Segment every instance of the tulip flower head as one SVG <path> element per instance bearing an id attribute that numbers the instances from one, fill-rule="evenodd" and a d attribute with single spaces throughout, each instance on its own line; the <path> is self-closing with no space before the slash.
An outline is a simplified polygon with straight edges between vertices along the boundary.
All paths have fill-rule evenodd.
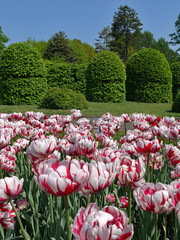
<path id="1" fill-rule="evenodd" d="M 35 181 L 44 192 L 58 196 L 64 196 L 80 190 L 84 185 L 88 179 L 89 175 L 88 167 L 87 164 L 82 161 L 79 161 L 75 159 L 71 160 L 64 160 L 59 163 L 59 161 L 54 159 L 42 162 L 37 166 L 34 178 Z"/>
<path id="2" fill-rule="evenodd" d="M 13 199 L 14 199 L 19 195 L 22 190 L 22 188 L 24 180 L 23 178 L 20 180 L 15 176 L 11 177 L 5 177 L 4 179 L 0 179 L 0 203 L 5 203 L 10 200 Z"/>
<path id="3" fill-rule="evenodd" d="M 133 225 L 131 224 L 128 225 L 129 220 L 127 216 L 124 212 L 113 206 L 110 206 L 104 207 L 101 211 L 96 204 L 94 204 L 90 203 L 85 210 L 84 206 L 80 208 L 76 216 L 73 224 L 71 224 L 71 231 L 75 238 L 75 239 L 80 240 L 128 240 L 132 239 L 134 232 Z"/>
<path id="4" fill-rule="evenodd" d="M 115 177 L 116 174 L 114 165 L 112 163 L 108 163 L 106 164 L 102 162 L 97 162 L 93 160 L 89 163 L 88 162 L 89 174 L 89 179 L 81 190 L 80 193 L 84 195 L 90 194 L 91 193 L 95 193 L 104 189 L 107 187 L 114 181 Z"/>
<path id="5" fill-rule="evenodd" d="M 133 191 L 133 194 L 137 204 L 142 210 L 149 211 L 153 211 L 154 213 L 158 213 L 158 214 L 166 212 L 171 212 L 174 208 L 174 207 L 172 203 L 172 190 L 173 190 L 172 186 L 160 183 L 155 184 L 153 183 L 145 183 L 143 186 L 139 187 Z"/>
<path id="6" fill-rule="evenodd" d="M 137 151 L 142 154 L 153 153 L 158 152 L 161 148 L 161 143 L 159 143 L 158 139 L 156 139 L 151 141 L 143 139 L 139 139 L 138 141 L 137 139 Z"/>
<path id="7" fill-rule="evenodd" d="M 12 230 L 13 228 L 14 230 L 14 224 L 15 222 L 14 217 L 16 217 L 16 215 L 13 209 L 12 208 L 11 204 L 9 202 L 8 204 L 0 203 L 0 223 L 4 228 Z"/>

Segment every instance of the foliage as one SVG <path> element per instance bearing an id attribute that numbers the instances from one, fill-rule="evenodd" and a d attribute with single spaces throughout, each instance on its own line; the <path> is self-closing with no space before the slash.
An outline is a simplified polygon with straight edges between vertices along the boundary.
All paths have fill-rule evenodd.
<path id="1" fill-rule="evenodd" d="M 60 33 L 55 33 L 48 41 L 47 47 L 45 52 L 44 57 L 50 60 L 54 58 L 63 59 L 63 61 L 72 63 L 77 61 L 76 57 L 75 56 L 74 52 L 68 41 L 67 37 L 63 31 L 58 32 Z"/>
<path id="2" fill-rule="evenodd" d="M 47 42 L 43 40 L 39 41 L 37 41 L 34 39 L 28 38 L 28 40 L 26 42 L 29 44 L 40 53 L 40 54 L 43 59 L 47 46 Z"/>
<path id="3" fill-rule="evenodd" d="M 118 53 L 120 53 L 120 58 L 125 62 L 127 62 L 129 55 L 129 49 L 135 45 L 138 38 L 140 34 L 142 24 L 139 19 L 137 14 L 134 9 L 131 8 L 126 5 L 122 6 L 122 5 L 118 8 L 118 12 L 115 12 L 115 14 L 113 18 L 112 29 L 112 36 L 114 40 L 112 45 L 117 47 L 118 49 L 119 47 Z"/>
<path id="4" fill-rule="evenodd" d="M 4 48 L 5 50 L 5 43 L 9 41 L 9 39 L 3 32 L 1 26 L 0 27 L 0 55 L 2 52 Z"/>
<path id="5" fill-rule="evenodd" d="M 169 47 L 169 42 L 164 39 L 165 38 L 160 38 L 156 41 L 154 38 L 152 33 L 148 31 L 144 31 L 140 36 L 137 42 L 137 46 L 135 48 L 136 51 L 146 48 L 152 48 L 157 50 L 164 54 L 169 63 L 170 64 L 174 62 L 175 62 L 179 61 L 180 57 L 180 55 Z"/>
<path id="6" fill-rule="evenodd" d="M 173 112 L 177 112 L 180 113 L 180 90 L 179 90 L 176 95 L 176 97 L 174 101 L 172 106 L 172 110 Z"/>
<path id="7" fill-rule="evenodd" d="M 126 86 L 127 96 L 127 100 L 131 101 L 146 102 L 172 102 L 172 76 L 171 72 L 170 67 L 164 55 L 158 51 L 153 49 L 144 49 L 139 51 L 132 56 L 127 63 L 126 67 L 127 79 Z"/>
<path id="8" fill-rule="evenodd" d="M 77 63 L 82 64 L 87 63 L 94 57 L 95 53 L 95 51 L 93 47 L 86 43 L 82 43 L 81 41 L 77 39 L 72 39 L 74 40 L 69 40 L 69 43 L 72 48 L 77 59 Z"/>
<path id="9" fill-rule="evenodd" d="M 171 37 L 170 44 L 175 45 L 180 45 L 180 15 L 179 13 L 178 18 L 175 23 L 175 26 L 176 32 L 169 35 Z M 176 50 L 179 51 L 180 51 L 180 47 Z"/>
<path id="10" fill-rule="evenodd" d="M 173 63 L 171 64 L 172 80 L 172 88 L 173 96 L 173 100 L 175 100 L 177 93 L 180 89 L 180 62 L 175 62 L 177 63 Z"/>
<path id="11" fill-rule="evenodd" d="M 142 34 L 141 32 L 137 41 L 136 51 L 137 49 L 137 51 L 145 48 L 154 48 L 154 46 L 156 42 L 156 40 L 154 38 L 153 34 L 149 31 L 144 31 Z"/>
<path id="12" fill-rule="evenodd" d="M 99 35 L 98 39 L 96 39 L 96 43 L 94 45 L 97 47 L 95 48 L 97 52 L 101 51 L 110 50 L 110 43 L 112 40 L 112 34 L 110 26 L 106 26 L 108 27 L 103 28 L 103 30 L 97 34 Z"/>
<path id="13" fill-rule="evenodd" d="M 124 102 L 125 100 L 125 82 L 126 76 L 125 71 L 125 67 L 123 63 L 119 57 L 114 53 L 109 51 L 103 51 L 99 53 L 98 53 L 90 63 L 88 66 L 87 75 L 87 87 L 86 94 L 87 100 L 97 102 Z"/>
<path id="14" fill-rule="evenodd" d="M 50 62 L 52 63 L 46 63 L 47 73 L 47 78 L 48 86 L 51 87 L 65 87 L 71 89 L 72 89 L 77 92 L 80 92 L 84 94 L 86 93 L 86 73 L 87 65 L 83 64 L 76 65 L 78 64 L 56 63 L 57 64 Z"/>
<path id="15" fill-rule="evenodd" d="M 72 89 L 62 88 L 50 88 L 45 94 L 41 101 L 40 106 L 41 108 L 58 109 L 84 109 L 88 108 L 88 103 L 83 94 L 74 92 Z"/>
<path id="16" fill-rule="evenodd" d="M 153 48 L 160 51 L 160 52 L 164 54 L 169 63 L 170 64 L 174 62 L 176 62 L 180 60 L 180 55 L 169 47 L 169 43 L 163 38 L 159 38 L 161 39 L 158 39 L 158 41 L 156 41 Z"/>
<path id="17" fill-rule="evenodd" d="M 47 87 L 46 70 L 44 63 L 38 52 L 32 48 L 29 44 L 25 43 L 16 43 L 8 46 L 3 52 L 1 56 L 0 65 L 0 87 L 1 91 L 0 94 L 1 102 L 4 104 L 34 104 L 38 103 L 41 96 L 46 90 Z"/>

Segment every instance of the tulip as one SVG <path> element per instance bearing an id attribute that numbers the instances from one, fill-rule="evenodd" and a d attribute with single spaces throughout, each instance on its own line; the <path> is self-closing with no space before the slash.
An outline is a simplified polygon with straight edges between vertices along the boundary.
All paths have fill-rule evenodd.
<path id="1" fill-rule="evenodd" d="M 47 137 L 41 137 L 41 138 L 34 141 L 31 144 L 28 148 L 26 152 L 30 157 L 36 157 L 34 158 L 44 157 L 48 154 L 52 154 L 55 150 L 57 146 L 57 142 L 56 138 L 52 135 L 51 135 Z"/>
<path id="2" fill-rule="evenodd" d="M 104 147 L 112 148 L 116 148 L 117 150 L 118 146 L 118 142 L 111 137 L 109 137 L 105 135 L 102 133 L 98 134 L 96 134 L 96 136 L 97 140 L 101 142 Z"/>
<path id="3" fill-rule="evenodd" d="M 173 126 L 173 127 L 168 128 L 165 134 L 165 138 L 171 140 L 175 141 L 176 140 L 180 137 L 180 134 L 178 128 Z"/>
<path id="4" fill-rule="evenodd" d="M 112 119 L 112 115 L 109 113 L 105 113 L 105 114 L 101 116 L 101 119 L 105 121 L 110 121 Z"/>
<path id="5" fill-rule="evenodd" d="M 88 162 L 89 174 L 89 178 L 85 185 L 84 186 L 79 192 L 84 195 L 90 194 L 91 193 L 95 193 L 104 189 L 107 187 L 114 181 L 115 177 L 116 174 L 114 165 L 112 163 L 108 163 L 106 164 L 102 162 L 97 162 L 93 160 L 89 163 Z"/>
<path id="6" fill-rule="evenodd" d="M 130 155 L 137 156 L 136 146 L 136 142 L 132 141 L 131 143 L 125 142 L 121 145 L 121 149 L 122 149 Z"/>
<path id="7" fill-rule="evenodd" d="M 118 150 L 110 148 L 101 148 L 103 149 L 98 149 L 93 153 L 95 154 L 88 155 L 86 156 L 90 159 L 94 160 L 98 162 L 102 162 L 107 163 L 114 162 L 121 157 L 122 158 L 126 155 L 127 155 L 124 151 L 120 150 Z"/>
<path id="8" fill-rule="evenodd" d="M 165 158 L 169 159 L 170 161 L 170 163 L 171 167 L 175 167 L 176 165 L 180 163 L 180 150 L 175 146 L 171 144 L 167 145 L 165 145 L 164 150 L 164 154 Z"/>
<path id="9" fill-rule="evenodd" d="M 161 143 L 159 143 L 158 139 L 156 139 L 151 141 L 143 139 L 139 139 L 138 141 L 137 139 L 137 151 L 142 154 L 153 153 L 158 152 L 161 148 Z"/>
<path id="10" fill-rule="evenodd" d="M 8 204 L 0 203 L 0 222 L 3 227 L 7 229 L 11 229 L 10 230 L 14 229 L 14 218 L 16 215 L 13 209 L 12 208 L 11 204 L 9 202 Z"/>
<path id="11" fill-rule="evenodd" d="M 3 152 L 1 153 L 0 151 L 0 168 L 6 171 L 10 172 L 14 172 L 16 167 L 16 156 L 12 154 L 10 153 L 12 152 Z"/>
<path id="12" fill-rule="evenodd" d="M 28 204 L 26 200 L 24 199 L 20 199 L 17 201 L 17 205 L 20 210 L 22 210 L 28 207 Z"/>
<path id="13" fill-rule="evenodd" d="M 134 232 L 133 226 L 132 224 L 128 225 L 129 220 L 126 214 L 122 211 L 115 207 L 111 206 L 107 206 L 100 210 L 96 204 L 91 203 L 87 206 L 86 210 L 85 208 L 81 207 L 76 215 L 75 219 L 73 224 L 71 224 L 71 231 L 75 238 L 75 239 L 80 240 L 111 240 L 115 239 L 124 240 L 128 240 L 132 239 Z"/>
<path id="14" fill-rule="evenodd" d="M 19 195 L 22 190 L 23 183 L 24 179 L 23 178 L 20 180 L 15 176 L 11 177 L 5 177 L 4 179 L 0 179 L 0 203 L 4 203 L 12 199 L 14 199 Z"/>
<path id="15" fill-rule="evenodd" d="M 50 160 L 41 162 L 39 165 L 37 165 L 36 171 L 34 177 L 35 181 L 38 185 L 44 192 L 58 196 L 64 196 L 80 190 L 84 185 L 88 179 L 89 175 L 89 173 L 87 164 L 82 161 L 79 161 L 75 159 L 71 160 L 64 160 L 59 163 L 56 159 L 52 159 Z"/>
<path id="16" fill-rule="evenodd" d="M 147 131 L 150 127 L 150 125 L 145 121 L 135 121 L 133 124 L 134 127 L 142 131 Z"/>
<path id="17" fill-rule="evenodd" d="M 93 154 L 96 150 L 98 146 L 98 142 L 93 139 L 92 137 L 87 137 L 89 138 L 82 138 L 77 140 L 75 144 L 75 149 L 79 156 L 80 155 L 84 156 L 88 154 Z"/>
<path id="18" fill-rule="evenodd" d="M 146 171 L 145 170 L 145 165 L 143 160 L 144 159 L 139 157 L 137 160 L 132 159 L 129 157 L 125 157 L 118 164 L 118 160 L 116 163 L 116 167 L 117 173 L 116 177 L 119 179 L 118 183 L 123 186 L 128 186 L 129 184 L 133 184 L 132 185 L 136 182 L 140 181 L 144 176 Z"/>
<path id="19" fill-rule="evenodd" d="M 77 119 L 81 117 L 82 115 L 81 111 L 76 109 L 72 109 L 71 111 L 71 115 L 73 119 Z"/>
<path id="20" fill-rule="evenodd" d="M 172 202 L 172 193 L 173 189 L 172 186 L 164 184 L 160 183 L 155 184 L 153 183 L 145 183 L 143 186 L 139 187 L 133 191 L 133 194 L 137 204 L 142 210 L 149 211 L 153 211 L 154 213 L 158 213 L 158 214 L 166 212 L 171 212 L 174 208 Z"/>

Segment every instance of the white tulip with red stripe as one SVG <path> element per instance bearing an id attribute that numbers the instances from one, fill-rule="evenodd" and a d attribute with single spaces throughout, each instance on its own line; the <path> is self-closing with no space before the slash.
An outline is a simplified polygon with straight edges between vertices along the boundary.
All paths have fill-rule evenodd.
<path id="1" fill-rule="evenodd" d="M 23 178 L 20 180 L 15 176 L 11 177 L 5 177 L 4 179 L 0 179 L 0 203 L 4 203 L 12 199 L 14 199 L 19 195 L 22 190 L 22 188 L 24 180 Z"/>
<path id="2" fill-rule="evenodd" d="M 96 204 L 90 203 L 85 210 L 82 206 L 79 210 L 76 216 L 73 224 L 71 224 L 71 231 L 75 238 L 75 239 L 80 240 L 128 240 L 132 239 L 134 232 L 133 226 L 132 224 L 128 225 L 129 220 L 126 214 L 122 211 L 115 207 L 111 206 L 104 207 L 101 211 Z"/>
<path id="3" fill-rule="evenodd" d="M 64 196 L 80 190 L 84 185 L 88 179 L 89 175 L 88 166 L 84 161 L 79 161 L 75 159 L 71 160 L 64 160 L 59 163 L 59 161 L 54 159 L 49 160 L 41 162 L 36 168 L 36 172 L 34 176 L 35 181 L 44 192 L 58 196 Z"/>

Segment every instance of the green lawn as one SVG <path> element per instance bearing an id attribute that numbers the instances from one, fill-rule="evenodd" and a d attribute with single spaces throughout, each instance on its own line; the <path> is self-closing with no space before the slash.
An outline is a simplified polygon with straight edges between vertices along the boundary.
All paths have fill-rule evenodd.
<path id="1" fill-rule="evenodd" d="M 121 115 L 123 113 L 131 114 L 136 112 L 137 113 L 153 114 L 157 116 L 169 116 L 180 117 L 180 113 L 177 113 L 171 112 L 171 108 L 172 104 L 168 103 L 139 103 L 135 102 L 117 103 L 94 103 L 90 102 L 89 104 L 89 108 L 81 111 L 84 116 L 100 116 L 109 111 L 112 115 L 117 116 Z M 32 111 L 36 112 L 38 111 L 42 112 L 46 114 L 59 114 L 63 115 L 70 114 L 70 110 L 45 109 L 41 109 L 39 108 L 35 105 L 25 105 L 21 106 L 13 105 L 0 105 L 0 112 L 3 113 L 7 113 L 20 112 L 24 113 L 27 111 Z"/>

